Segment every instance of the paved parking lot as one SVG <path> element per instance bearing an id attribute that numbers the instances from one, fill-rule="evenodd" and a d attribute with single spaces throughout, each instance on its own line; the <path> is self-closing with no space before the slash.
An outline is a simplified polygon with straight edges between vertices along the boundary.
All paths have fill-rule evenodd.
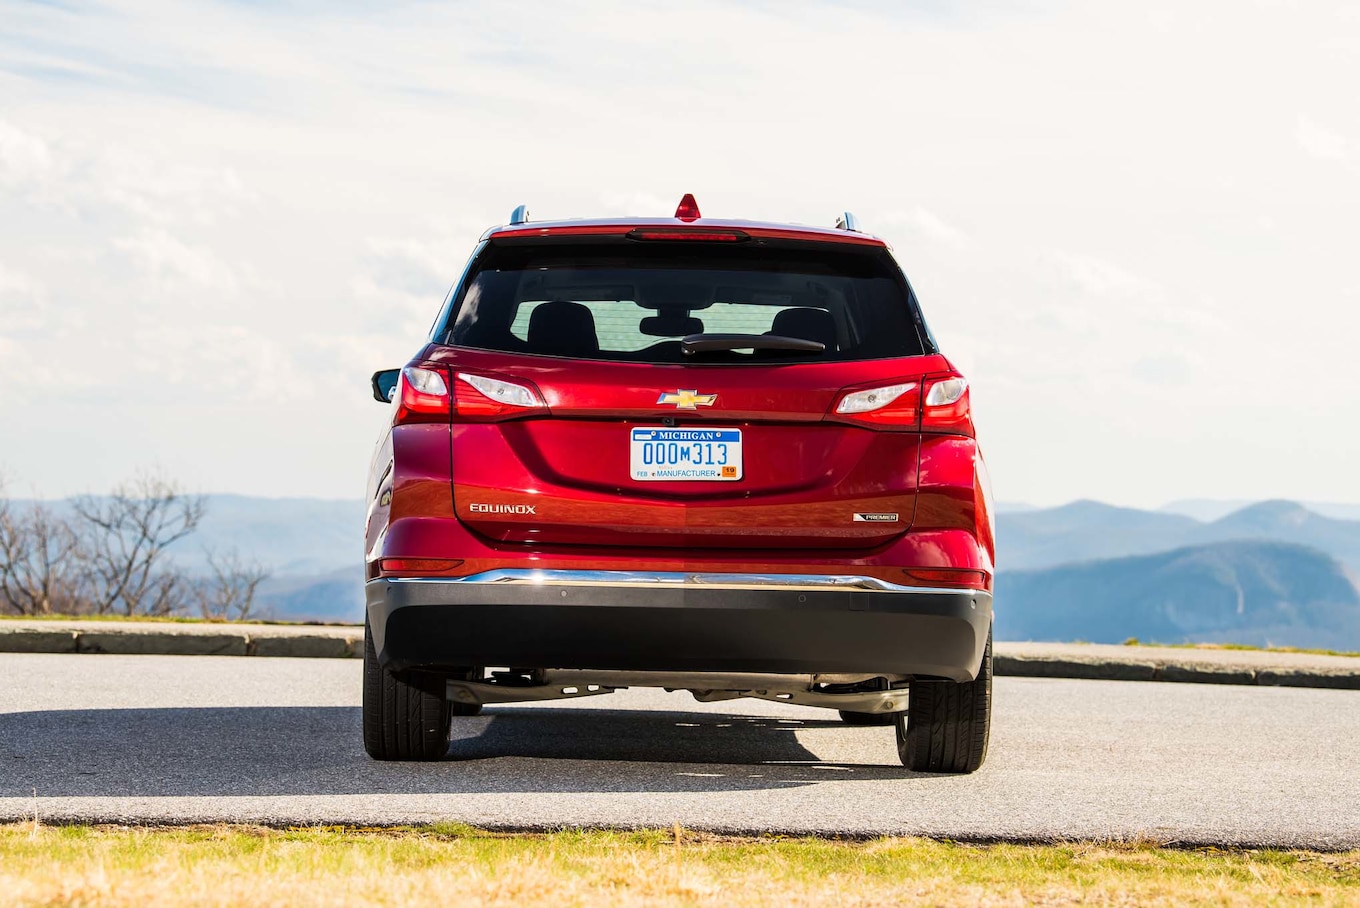
<path id="1" fill-rule="evenodd" d="M 0 658 L 0 817 L 121 821 L 230 821 L 379 824 L 454 820 L 492 827 L 635 825 L 853 835 L 916 834 L 962 838 L 1150 838 L 1168 842 L 1354 848 L 1360 843 L 1360 696 L 1355 691 L 1000 677 L 991 755 L 979 774 L 953 778 L 911 774 L 897 762 L 891 729 L 845 727 L 828 711 L 756 701 L 699 704 L 687 695 L 637 690 L 560 704 L 492 707 L 481 718 L 457 719 L 448 761 L 432 765 L 376 764 L 360 749 L 360 665 L 356 660 L 224 657 L 3 654 Z"/>

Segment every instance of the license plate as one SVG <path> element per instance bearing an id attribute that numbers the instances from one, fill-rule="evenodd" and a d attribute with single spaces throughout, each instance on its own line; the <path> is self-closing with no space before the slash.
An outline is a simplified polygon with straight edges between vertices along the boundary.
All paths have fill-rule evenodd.
<path id="1" fill-rule="evenodd" d="M 742 434 L 740 429 L 720 429 L 638 427 L 630 429 L 630 476 L 636 481 L 733 481 L 742 479 Z"/>

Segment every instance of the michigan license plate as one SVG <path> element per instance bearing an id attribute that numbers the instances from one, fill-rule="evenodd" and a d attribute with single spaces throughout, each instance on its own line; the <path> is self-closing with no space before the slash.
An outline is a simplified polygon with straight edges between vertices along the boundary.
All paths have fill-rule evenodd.
<path id="1" fill-rule="evenodd" d="M 630 429 L 630 476 L 637 481 L 733 481 L 742 479 L 742 434 L 740 429 L 719 429 L 639 427 Z"/>

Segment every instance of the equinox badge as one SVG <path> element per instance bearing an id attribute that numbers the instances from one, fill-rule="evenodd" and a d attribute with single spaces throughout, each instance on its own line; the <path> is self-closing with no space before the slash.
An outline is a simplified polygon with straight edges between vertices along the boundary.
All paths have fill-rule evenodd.
<path id="1" fill-rule="evenodd" d="M 674 404 L 677 409 L 694 410 L 699 406 L 712 406 L 717 400 L 717 394 L 699 394 L 694 390 L 678 390 L 674 392 L 667 392 L 660 394 L 656 404 Z"/>

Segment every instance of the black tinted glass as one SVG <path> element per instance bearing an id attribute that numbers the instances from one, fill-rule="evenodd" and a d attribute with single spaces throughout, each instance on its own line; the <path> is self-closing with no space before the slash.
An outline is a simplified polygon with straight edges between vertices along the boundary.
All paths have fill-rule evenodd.
<path id="1" fill-rule="evenodd" d="M 438 342 L 500 351 L 647 363 L 859 360 L 916 355 L 925 353 L 908 287 L 885 250 L 841 250 L 828 245 L 778 249 L 750 244 L 735 245 L 660 242 L 642 243 L 487 246 L 469 276 Z M 781 351 L 752 347 L 684 355 L 680 340 L 697 334 L 791 337 L 823 343 L 822 352 Z"/>

